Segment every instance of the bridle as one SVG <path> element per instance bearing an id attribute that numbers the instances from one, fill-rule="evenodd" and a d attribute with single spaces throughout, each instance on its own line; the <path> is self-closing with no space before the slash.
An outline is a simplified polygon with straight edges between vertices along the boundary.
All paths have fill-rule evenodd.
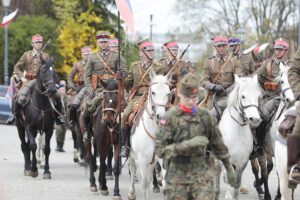
<path id="1" fill-rule="evenodd" d="M 35 85 L 38 92 L 39 93 L 45 96 L 49 97 L 49 95 L 47 91 L 48 90 L 45 90 L 50 83 L 55 83 L 54 80 L 49 80 L 51 81 L 44 82 L 43 77 L 42 75 L 41 77 L 43 89 L 40 89 L 38 85 L 38 83 L 37 79 Z M 45 66 L 45 64 L 41 67 L 40 68 L 37 74 L 43 73 L 42 72 L 42 70 Z"/>

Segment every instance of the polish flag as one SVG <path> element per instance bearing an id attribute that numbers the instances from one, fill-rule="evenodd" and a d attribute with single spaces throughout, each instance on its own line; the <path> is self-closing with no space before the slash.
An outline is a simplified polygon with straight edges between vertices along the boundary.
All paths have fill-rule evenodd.
<path id="1" fill-rule="evenodd" d="M 15 17 L 17 15 L 18 9 L 15 10 L 15 11 L 6 16 L 3 17 L 5 18 L 3 18 L 1 23 L 1 27 L 4 27 L 10 23 Z"/>
<path id="2" fill-rule="evenodd" d="M 133 14 L 130 2 L 130 0 L 115 0 L 115 2 L 119 11 L 121 16 L 125 22 L 126 26 L 126 28 L 127 32 L 134 33 L 134 21 Z"/>

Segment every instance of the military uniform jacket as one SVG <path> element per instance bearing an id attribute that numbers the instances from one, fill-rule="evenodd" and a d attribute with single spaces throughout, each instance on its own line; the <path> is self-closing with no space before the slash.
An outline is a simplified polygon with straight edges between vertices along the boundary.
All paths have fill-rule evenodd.
<path id="1" fill-rule="evenodd" d="M 243 72 L 245 76 L 249 76 L 253 74 L 256 70 L 256 65 L 253 59 L 251 54 L 237 54 L 239 55 L 235 55 L 236 59 L 240 62 L 243 70 Z"/>
<path id="2" fill-rule="evenodd" d="M 222 84 L 225 89 L 230 86 L 234 83 L 234 74 L 239 75 L 237 76 L 242 76 L 244 75 L 243 70 L 240 63 L 236 58 L 232 57 L 230 59 L 227 63 L 223 70 L 223 72 L 221 72 L 221 67 L 225 61 L 221 58 L 217 56 L 213 56 L 207 60 L 206 61 L 204 66 L 202 83 L 204 87 L 208 82 L 214 83 L 213 82 L 218 73 L 222 73 L 221 74 L 216 82 L 218 84 Z M 228 56 L 226 56 L 227 60 Z"/>
<path id="3" fill-rule="evenodd" d="M 260 68 L 256 71 L 256 73 L 258 76 L 258 80 L 263 89 L 264 87 L 264 83 L 267 82 L 275 82 L 274 79 L 280 75 L 280 66 L 279 68 L 280 62 L 282 62 L 287 65 L 291 64 L 290 63 L 290 61 L 286 59 L 279 60 L 277 59 L 273 56 L 273 57 L 268 59 L 264 61 Z M 280 87 L 277 87 L 279 88 L 275 91 L 265 91 L 267 96 L 276 96 L 280 94 Z M 271 78 L 269 77 L 267 69 L 267 66 L 270 65 L 271 63 Z"/>
<path id="4" fill-rule="evenodd" d="M 176 62 L 175 60 L 172 62 L 168 62 L 166 58 L 162 58 L 164 59 L 160 59 L 159 62 L 163 67 L 164 69 L 164 75 L 166 75 L 172 68 L 172 77 L 171 82 L 172 86 L 176 86 L 177 82 L 185 75 L 190 72 L 194 72 L 196 71 L 192 66 L 190 62 L 186 62 L 182 60 L 179 60 L 177 65 L 174 67 L 173 67 Z"/>
<path id="5" fill-rule="evenodd" d="M 91 80 L 92 75 L 112 75 L 112 71 L 113 73 L 117 72 L 119 59 L 118 58 L 118 53 L 110 51 L 108 51 L 104 53 L 100 52 L 93 53 L 89 56 L 86 68 L 84 74 L 84 83 L 87 88 L 88 92 L 89 91 L 93 90 L 93 88 Z M 121 64 L 120 68 L 126 71 L 124 59 L 121 55 Z M 97 88 L 102 88 L 100 81 L 98 81 Z M 111 70 L 109 70 L 104 66 L 107 65 L 107 67 Z"/>
<path id="6" fill-rule="evenodd" d="M 79 85 L 83 85 L 80 83 L 84 83 L 84 71 L 86 66 L 86 62 L 82 60 L 80 61 L 75 63 L 71 70 L 71 71 L 68 76 L 68 79 L 67 77 L 69 87 L 71 87 L 71 88 L 76 86 L 77 85 L 74 81 L 75 76 L 77 75 L 77 83 L 79 83 Z"/>
<path id="7" fill-rule="evenodd" d="M 170 156 L 166 150 L 167 145 L 178 144 L 186 140 L 192 139 L 197 136 L 206 136 L 210 144 L 208 144 L 211 150 L 218 159 L 227 159 L 229 156 L 228 149 L 223 142 L 222 137 L 217 127 L 214 123 L 206 109 L 197 108 L 196 113 L 186 113 L 180 110 L 178 106 L 177 106 L 170 109 L 165 116 L 160 122 L 160 126 L 156 135 L 156 152 L 158 156 L 163 158 L 164 162 L 164 166 L 167 166 L 166 182 L 171 183 L 195 183 L 200 182 L 203 177 L 211 176 L 209 166 L 205 158 L 205 148 L 200 148 L 200 144 L 198 147 L 191 148 L 182 152 L 177 152 L 175 156 Z M 169 161 L 165 159 L 170 158 Z"/>
<path id="8" fill-rule="evenodd" d="M 291 67 L 288 74 L 288 79 L 292 90 L 296 99 L 299 100 L 300 96 L 300 49 L 298 49 L 294 58 L 291 64 Z"/>
<path id="9" fill-rule="evenodd" d="M 141 61 L 137 61 L 139 62 L 133 62 L 130 66 L 129 71 L 128 69 L 128 74 L 125 80 L 125 86 L 127 91 L 132 90 L 130 89 L 139 87 L 138 88 L 136 95 L 141 95 L 145 92 L 148 92 L 149 85 L 151 81 L 150 78 L 150 70 L 148 70 L 150 66 L 151 67 L 153 71 L 154 70 L 156 74 L 163 74 L 164 72 L 163 66 L 157 62 L 153 62 L 147 66 Z M 141 81 L 143 76 L 147 71 L 147 73 L 145 77 L 141 83 Z"/>
<path id="10" fill-rule="evenodd" d="M 36 75 L 36 74 L 38 70 L 42 65 L 40 57 L 40 54 L 33 55 L 33 51 L 31 50 L 29 50 L 24 53 L 14 67 L 14 72 L 15 72 L 18 79 L 19 80 L 24 76 L 23 72 L 26 71 L 26 73 L 32 75 Z M 47 53 L 41 52 L 44 60 L 48 60 L 49 59 L 49 55 Z"/>

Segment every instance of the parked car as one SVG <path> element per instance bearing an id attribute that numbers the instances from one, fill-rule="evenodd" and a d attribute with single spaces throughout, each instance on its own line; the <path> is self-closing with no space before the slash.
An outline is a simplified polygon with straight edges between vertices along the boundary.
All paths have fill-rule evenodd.
<path id="1" fill-rule="evenodd" d="M 5 123 L 8 118 L 12 113 L 12 112 L 9 101 L 5 96 L 6 96 L 6 91 L 7 93 L 8 86 L 2 85 L 0 85 L 0 123 Z"/>

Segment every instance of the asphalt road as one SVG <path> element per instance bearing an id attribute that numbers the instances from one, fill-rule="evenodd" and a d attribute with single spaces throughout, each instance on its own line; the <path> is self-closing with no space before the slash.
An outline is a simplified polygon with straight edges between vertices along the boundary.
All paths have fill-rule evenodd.
<path id="1" fill-rule="evenodd" d="M 54 150 L 56 145 L 54 136 L 51 142 L 51 147 L 52 151 L 50 155 L 50 170 L 52 174 L 52 180 L 44 180 L 42 177 L 43 169 L 39 169 L 39 176 L 36 178 L 26 177 L 23 175 L 24 163 L 23 155 L 20 148 L 20 142 L 18 136 L 16 126 L 10 126 L 0 125 L 0 200 L 80 200 L 94 200 L 98 199 L 105 200 L 112 199 L 113 189 L 113 181 L 108 181 L 108 185 L 110 194 L 106 197 L 102 196 L 99 192 L 91 193 L 89 189 L 89 183 L 88 168 L 81 167 L 73 162 L 73 146 L 70 132 L 67 132 L 65 144 L 66 153 L 59 153 Z M 245 171 L 243 181 L 250 191 L 249 194 L 241 194 L 239 199 L 248 200 L 258 199 L 257 193 L 253 187 L 254 176 L 252 174 L 250 166 L 248 166 Z M 120 187 L 122 199 L 127 199 L 127 195 L 129 183 L 129 178 L 127 165 L 126 164 L 120 179 Z M 272 198 L 275 196 L 277 188 L 277 178 L 274 170 L 270 173 L 269 185 Z M 159 194 L 155 194 L 151 191 L 150 198 L 157 200 L 163 199 L 162 192 Z M 141 184 L 136 184 L 137 195 L 137 199 L 141 199 Z M 300 199 L 300 191 L 298 188 L 295 192 L 295 200 Z M 224 187 L 222 187 L 222 193 L 219 198 L 223 200 L 224 194 Z"/>

